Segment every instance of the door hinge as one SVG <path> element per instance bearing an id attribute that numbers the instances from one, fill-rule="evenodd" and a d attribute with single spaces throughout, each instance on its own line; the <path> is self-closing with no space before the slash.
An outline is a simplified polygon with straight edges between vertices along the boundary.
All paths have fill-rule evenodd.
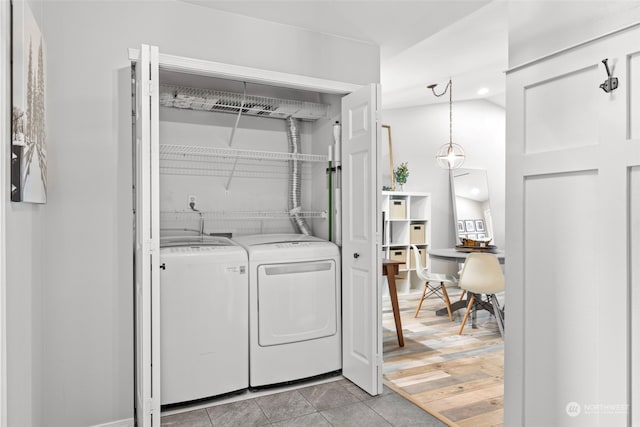
<path id="1" fill-rule="evenodd" d="M 144 408 L 143 408 L 145 416 L 146 415 L 153 414 L 154 410 L 154 403 L 153 398 L 149 398 L 144 400 Z"/>
<path id="2" fill-rule="evenodd" d="M 149 96 L 152 96 L 154 88 L 154 86 L 153 82 L 149 81 Z"/>

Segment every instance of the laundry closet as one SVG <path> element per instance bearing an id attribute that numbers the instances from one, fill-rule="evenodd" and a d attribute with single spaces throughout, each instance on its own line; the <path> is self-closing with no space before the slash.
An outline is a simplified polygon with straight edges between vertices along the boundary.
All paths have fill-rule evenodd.
<path id="1" fill-rule="evenodd" d="M 378 210 L 380 125 L 378 121 L 379 87 L 356 85 L 161 54 L 156 47 L 144 45 L 131 50 L 134 116 L 136 337 L 136 417 L 140 425 L 159 425 L 160 405 L 198 399 L 246 388 L 277 384 L 339 370 L 343 375 L 373 395 L 381 392 L 381 331 L 378 327 L 380 312 L 380 220 Z M 198 325 L 191 335 L 167 325 Z M 225 291 L 212 291 L 216 280 L 225 282 Z M 195 378 L 201 380 L 201 391 L 193 392 Z M 212 312 L 207 311 L 207 300 L 215 301 Z M 207 339 L 210 347 L 194 348 Z"/>

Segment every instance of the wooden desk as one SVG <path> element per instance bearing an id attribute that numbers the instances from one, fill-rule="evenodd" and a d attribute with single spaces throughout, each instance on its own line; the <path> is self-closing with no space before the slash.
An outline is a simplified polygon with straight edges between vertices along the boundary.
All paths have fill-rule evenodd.
<path id="1" fill-rule="evenodd" d="M 386 259 L 382 259 L 382 265 L 383 275 L 387 277 L 387 280 L 394 318 L 398 341 L 400 347 L 404 347 L 404 342 L 401 321 L 398 302 L 397 289 L 395 281 L 395 275 L 398 274 L 400 264 L 405 264 L 405 262 L 396 260 Z"/>

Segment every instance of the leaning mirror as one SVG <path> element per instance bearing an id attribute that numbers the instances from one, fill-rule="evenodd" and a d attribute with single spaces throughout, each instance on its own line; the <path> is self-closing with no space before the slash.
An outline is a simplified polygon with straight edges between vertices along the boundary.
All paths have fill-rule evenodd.
<path id="1" fill-rule="evenodd" d="M 381 125 L 382 131 L 382 164 L 389 163 L 389 172 L 388 181 L 387 180 L 387 175 L 383 169 L 382 178 L 383 182 L 391 182 L 389 189 L 394 192 L 396 188 L 395 181 L 393 158 L 393 151 L 391 131 L 391 125 Z"/>
<path id="2" fill-rule="evenodd" d="M 460 169 L 450 170 L 454 221 L 456 229 L 457 243 L 463 238 L 488 241 L 493 238 L 493 229 L 489 199 L 489 191 L 486 171 L 477 169 Z"/>

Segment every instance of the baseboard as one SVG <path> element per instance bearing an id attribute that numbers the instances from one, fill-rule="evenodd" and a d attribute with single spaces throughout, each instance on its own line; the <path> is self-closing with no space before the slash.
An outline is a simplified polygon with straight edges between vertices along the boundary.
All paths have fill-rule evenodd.
<path id="1" fill-rule="evenodd" d="M 125 419 L 111 422 L 93 426 L 91 427 L 134 427 L 134 419 L 132 418 L 130 419 Z"/>

